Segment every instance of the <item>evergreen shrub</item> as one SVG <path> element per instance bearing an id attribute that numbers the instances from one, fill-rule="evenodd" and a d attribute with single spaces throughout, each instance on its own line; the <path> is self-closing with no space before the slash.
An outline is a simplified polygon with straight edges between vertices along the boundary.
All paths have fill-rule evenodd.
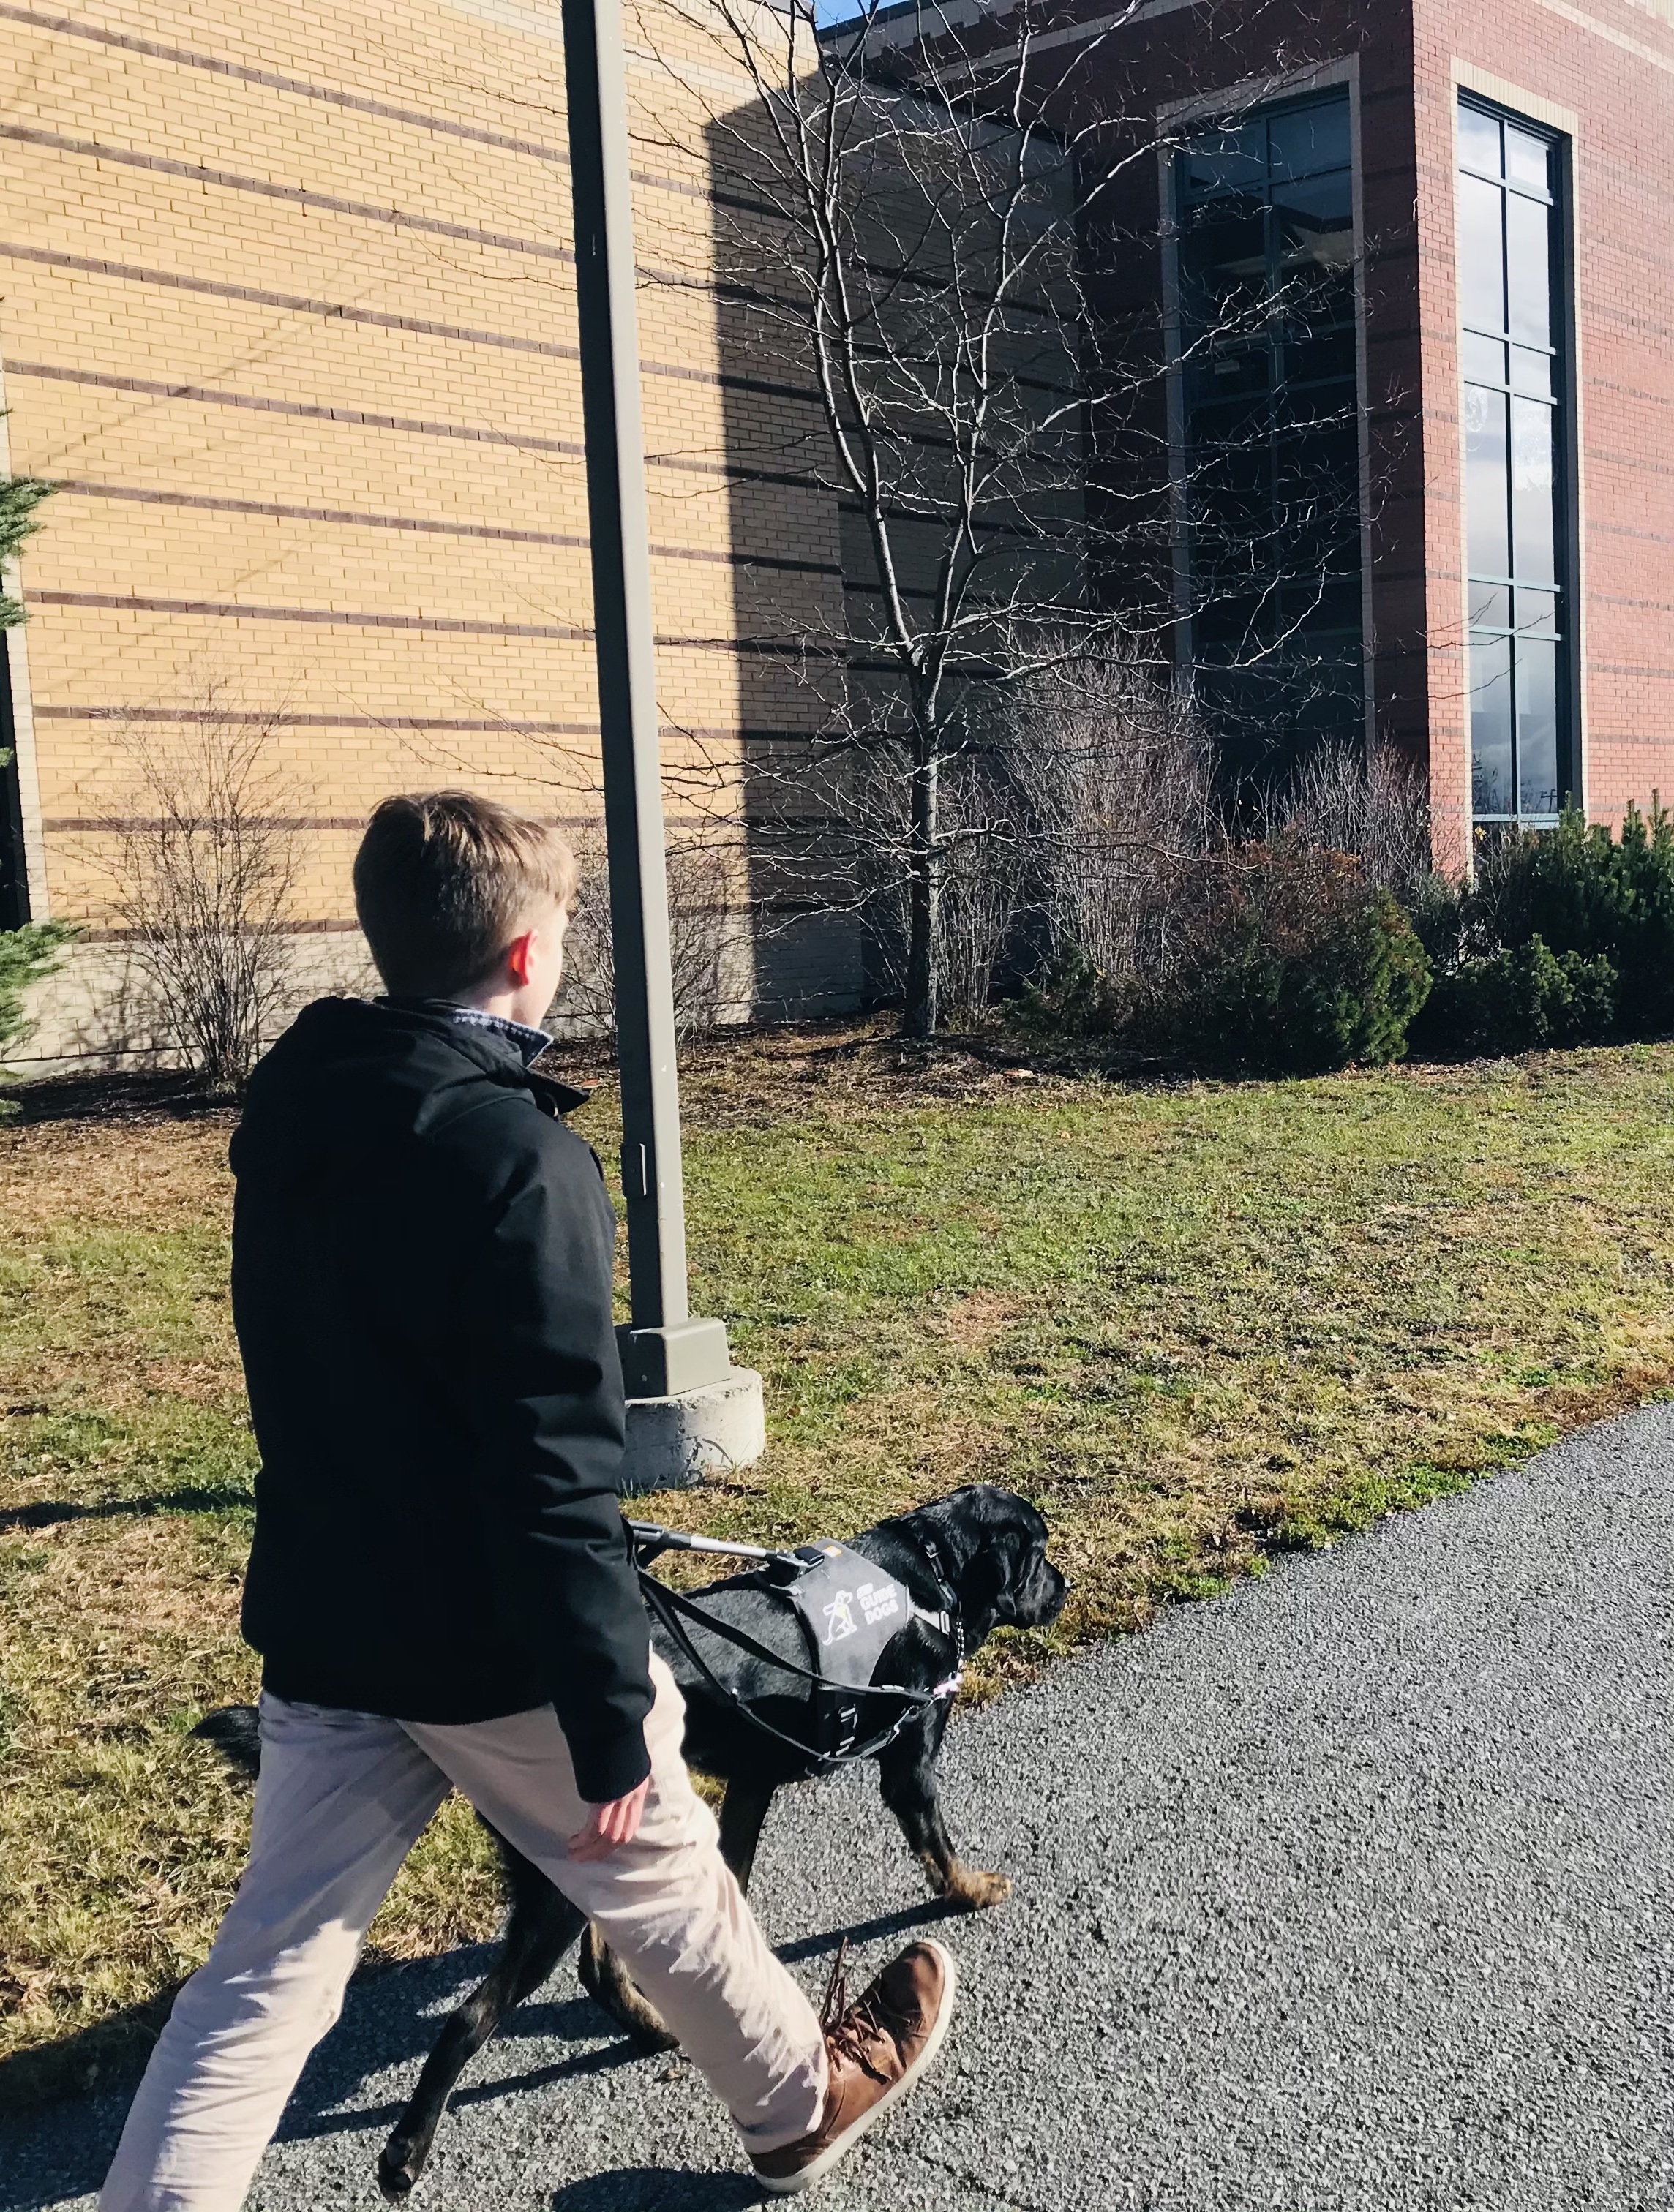
<path id="1" fill-rule="evenodd" d="M 25 1012 L 25 997 L 29 987 L 53 971 L 74 932 L 69 925 L 50 922 L 27 926 L 14 931 L 0 932 L 0 1063 L 8 1049 L 27 1039 L 33 1027 Z M 14 1117 L 15 1107 L 0 1098 L 0 1121 Z"/>
<path id="2" fill-rule="evenodd" d="M 1227 915 L 1210 939 L 1197 976 L 1160 1024 L 1170 1043 L 1202 1064 L 1255 1072 L 1311 1074 L 1361 1063 L 1383 1065 L 1404 1056 L 1409 1027 L 1429 993 L 1431 965 L 1409 918 L 1387 889 L 1368 889 L 1347 856 L 1279 845 L 1257 848 Z"/>
<path id="3" fill-rule="evenodd" d="M 1502 1054 L 1674 1030 L 1674 818 L 1654 795 L 1648 814 L 1629 805 L 1619 838 L 1572 808 L 1551 831 L 1525 834 L 1484 856 L 1474 884 L 1452 891 L 1437 882 L 1415 908 L 1414 918 L 1437 971 L 1436 986 L 1420 1026 L 1418 1042 L 1431 1049 Z"/>
<path id="4" fill-rule="evenodd" d="M 1612 962 L 1602 953 L 1589 959 L 1574 951 L 1555 955 L 1537 933 L 1523 943 L 1485 957 L 1471 959 L 1437 975 L 1425 1025 L 1425 1036 L 1463 1054 L 1504 1055 L 1528 1050 L 1602 1041 L 1612 1033 L 1617 1021 L 1619 976 Z"/>
<path id="5" fill-rule="evenodd" d="M 1186 954 L 1175 960 L 1164 987 L 1145 999 L 1119 989 L 1082 951 L 1069 950 L 1042 982 L 1025 991 L 1013 1014 L 1018 1024 L 1044 1033 L 1111 1038 L 1123 1046 L 1230 1072 L 1305 1073 L 1399 1059 L 1406 1050 L 1409 1028 L 1429 993 L 1430 962 L 1409 919 L 1388 889 L 1368 887 L 1353 858 L 1281 839 L 1240 848 L 1225 856 Z"/>

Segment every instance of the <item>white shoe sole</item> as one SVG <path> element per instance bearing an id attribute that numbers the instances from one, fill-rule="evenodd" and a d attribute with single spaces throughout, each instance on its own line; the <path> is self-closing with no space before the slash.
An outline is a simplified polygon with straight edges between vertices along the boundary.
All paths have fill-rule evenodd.
<path id="1" fill-rule="evenodd" d="M 917 2058 L 883 2096 L 806 2167 L 787 2179 L 772 2179 L 756 2172 L 755 2182 L 765 2195 L 785 2196 L 804 2192 L 828 2173 L 923 2075 L 938 2056 L 950 2026 L 957 1984 L 957 1967 L 952 1954 L 937 1942 L 920 1939 L 940 1960 L 945 1977 L 944 1996 L 934 2023 Z"/>

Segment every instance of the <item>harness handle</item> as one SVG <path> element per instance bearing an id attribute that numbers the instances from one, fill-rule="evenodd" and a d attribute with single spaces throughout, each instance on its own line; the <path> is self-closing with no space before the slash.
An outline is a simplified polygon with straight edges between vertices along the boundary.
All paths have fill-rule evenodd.
<path id="1" fill-rule="evenodd" d="M 630 1520 L 626 1523 L 636 1552 L 648 1555 L 642 1566 L 667 1551 L 746 1558 L 760 1562 L 775 1571 L 775 1580 L 799 1578 L 808 1564 L 793 1553 L 746 1543 L 732 1542 L 670 1529 L 660 1524 Z"/>

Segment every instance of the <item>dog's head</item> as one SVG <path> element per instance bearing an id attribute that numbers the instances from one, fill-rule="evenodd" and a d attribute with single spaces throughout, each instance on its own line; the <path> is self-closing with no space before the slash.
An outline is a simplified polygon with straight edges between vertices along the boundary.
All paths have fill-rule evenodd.
<path id="1" fill-rule="evenodd" d="M 923 1509 L 934 1528 L 973 1646 L 995 1626 L 1049 1627 L 1059 1618 L 1068 1594 L 1069 1583 L 1046 1556 L 1050 1530 L 1042 1515 L 1025 1499 L 996 1486 L 972 1484 Z"/>

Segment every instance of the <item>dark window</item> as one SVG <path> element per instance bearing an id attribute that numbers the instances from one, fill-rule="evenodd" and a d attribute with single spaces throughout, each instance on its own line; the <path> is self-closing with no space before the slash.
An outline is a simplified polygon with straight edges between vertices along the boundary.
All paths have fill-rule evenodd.
<path id="1" fill-rule="evenodd" d="M 1349 104 L 1346 89 L 1263 110 L 1236 128 L 1208 134 L 1182 149 L 1176 164 L 1183 434 L 1180 478 L 1186 522 L 1187 651 L 1198 690 L 1240 768 L 1286 758 L 1312 740 L 1357 738 L 1365 728 L 1353 175 Z"/>
<path id="2" fill-rule="evenodd" d="M 1458 195 L 1473 814 L 1482 831 L 1551 823 L 1575 784 L 1571 726 L 1567 551 L 1564 495 L 1567 364 L 1561 331 L 1561 143 L 1535 126 L 1467 99 L 1460 100 Z"/>

